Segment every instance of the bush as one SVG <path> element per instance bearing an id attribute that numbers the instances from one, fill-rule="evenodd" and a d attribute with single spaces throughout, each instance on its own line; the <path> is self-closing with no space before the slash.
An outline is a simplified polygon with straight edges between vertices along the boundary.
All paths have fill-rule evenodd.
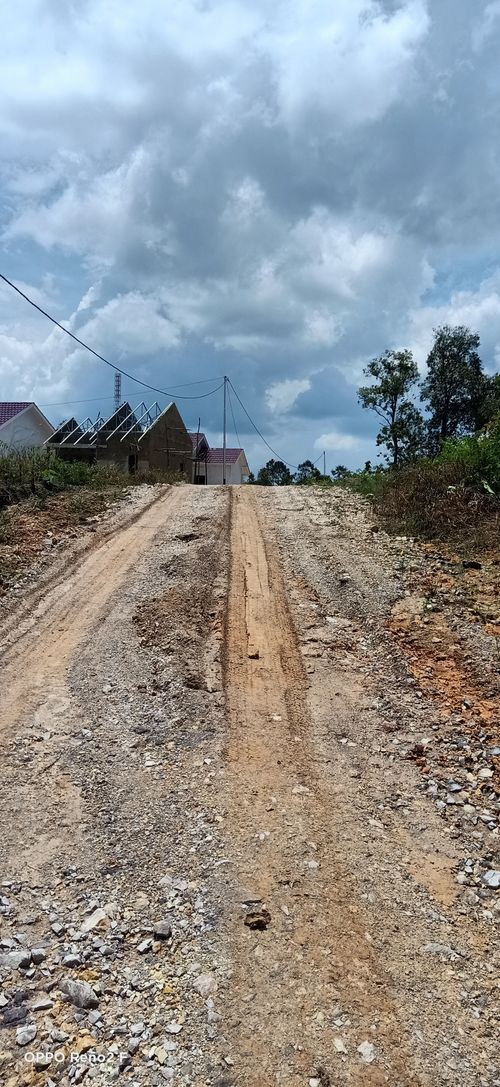
<path id="1" fill-rule="evenodd" d="M 477 434 L 460 439 L 449 439 L 435 458 L 422 458 L 397 470 L 392 469 L 353 473 L 337 481 L 336 486 L 346 486 L 373 500 L 374 508 L 390 530 L 445 541 L 460 548 L 497 546 L 500 542 L 500 415 Z"/>
<path id="2" fill-rule="evenodd" d="M 339 480 L 335 481 L 335 486 L 346 486 L 367 497 L 373 498 L 382 494 L 392 473 L 390 470 L 384 470 L 380 469 L 373 472 L 362 471 L 355 473 L 351 473 Z"/>
<path id="3" fill-rule="evenodd" d="M 497 542 L 500 519 L 500 501 L 481 486 L 471 484 L 460 462 L 442 463 L 438 461 L 423 460 L 396 473 L 390 473 L 376 500 L 377 509 L 392 528 L 431 539 L 447 540 L 456 546 L 476 544 L 481 546 Z"/>
<path id="4" fill-rule="evenodd" d="M 481 486 L 487 491 L 500 495 L 500 414 L 485 428 L 476 434 L 460 439 L 449 440 L 445 442 L 437 459 L 439 465 L 452 465 L 458 468 L 462 476 L 464 482 Z"/>
<path id="5" fill-rule="evenodd" d="M 177 473 L 153 470 L 146 472 L 131 474 L 125 473 L 111 463 L 101 462 L 90 464 L 80 461 L 67 461 L 59 458 L 49 449 L 34 449 L 30 450 L 0 454 L 0 509 L 31 495 L 36 496 L 41 503 L 48 492 L 60 491 L 75 487 L 86 487 L 98 490 L 110 487 L 118 487 L 122 488 L 142 483 L 169 483 L 180 481 Z"/>

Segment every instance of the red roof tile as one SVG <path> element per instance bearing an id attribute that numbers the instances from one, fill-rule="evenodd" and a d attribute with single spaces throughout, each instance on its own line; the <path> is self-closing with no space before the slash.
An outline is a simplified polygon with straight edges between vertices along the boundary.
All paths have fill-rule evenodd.
<path id="1" fill-rule="evenodd" d="M 0 402 L 0 425 L 1 425 L 13 418 L 26 408 L 30 406 L 32 402 Z"/>
<path id="2" fill-rule="evenodd" d="M 207 456 L 207 462 L 214 464 L 223 464 L 223 448 L 217 448 L 215 449 L 209 449 Z M 245 451 L 241 448 L 226 448 L 225 455 L 226 464 L 236 464 L 240 455 Z"/>

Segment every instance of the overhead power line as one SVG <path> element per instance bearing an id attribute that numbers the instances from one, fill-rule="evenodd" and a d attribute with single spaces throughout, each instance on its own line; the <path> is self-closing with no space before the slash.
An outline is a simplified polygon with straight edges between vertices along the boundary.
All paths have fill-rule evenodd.
<path id="1" fill-rule="evenodd" d="M 269 443 L 255 423 L 248 412 L 241 400 L 232 383 L 229 378 L 229 384 L 241 407 L 255 431 L 267 447 L 274 455 L 276 457 L 289 467 L 293 468 L 294 470 L 298 470 L 298 466 L 291 463 L 285 460 Z"/>
<path id="2" fill-rule="evenodd" d="M 77 343 L 110 368 L 145 388 L 164 396 L 172 395 L 171 391 L 164 390 L 153 386 L 143 381 L 111 362 L 66 328 L 4 275 L 0 271 L 0 278 L 36 310 Z M 195 400 L 211 396 L 222 388 L 223 383 L 209 392 L 192 396 L 178 395 L 176 399 Z"/>
<path id="3" fill-rule="evenodd" d="M 39 407 L 70 406 L 82 404 L 102 402 L 115 399 L 113 396 L 106 396 L 104 395 L 99 397 L 87 398 L 72 401 L 66 400 L 58 402 L 42 402 L 38 404 Z M 185 383 L 178 386 L 172 386 L 172 390 L 179 388 L 189 387 L 214 381 L 215 380 L 221 380 L 218 378 L 211 378 L 200 381 Z M 122 391 L 122 397 L 128 397 L 131 393 Z"/>
<path id="4" fill-rule="evenodd" d="M 39 407 L 72 406 L 82 404 L 102 402 L 115 399 L 113 396 L 101 396 L 103 397 L 90 398 L 79 400 L 71 401 L 49 402 L 51 403 L 43 402 L 37 403 L 38 408 Z"/>
<path id="5" fill-rule="evenodd" d="M 233 424 L 235 434 L 238 445 L 238 448 L 241 448 L 241 443 L 238 432 L 236 424 L 235 418 L 232 401 L 230 393 L 230 389 L 228 387 L 228 395 L 229 403 Z"/>
<path id="6" fill-rule="evenodd" d="M 165 390 L 145 382 L 112 362 L 91 347 L 63 325 L 24 292 L 0 271 L 0 279 L 5 283 L 37 311 L 68 336 L 76 343 L 110 368 L 138 385 L 162 396 L 169 397 L 175 394 L 170 390 Z M 272 447 L 250 415 L 230 380 L 225 378 L 215 388 L 207 392 L 196 395 L 188 395 L 176 394 L 176 398 L 182 400 L 199 400 L 213 395 L 226 385 L 228 392 L 230 387 L 251 425 L 261 440 L 272 453 L 276 457 L 289 467 L 298 470 L 298 466 L 286 460 Z M 46 403 L 39 405 L 44 407 L 69 405 L 96 402 L 102 400 L 113 399 L 113 397 L 101 397 L 86 400 L 74 401 L 64 401 L 50 404 Z M 213 381 L 219 381 L 219 378 L 210 378 L 174 386 L 172 390 L 204 384 Z M 229 395 L 230 408 L 237 440 L 240 441 L 237 430 L 232 402 Z M 321 459 L 321 454 L 315 464 Z"/>
<path id="7" fill-rule="evenodd" d="M 248 412 L 235 389 L 230 379 L 228 379 L 228 384 L 232 390 L 240 405 L 255 431 L 267 447 L 282 463 L 295 470 L 299 470 L 299 466 L 293 464 L 285 460 L 269 443 L 255 423 Z M 229 402 L 236 434 L 238 438 L 230 394 L 229 396 Z M 313 467 L 318 463 L 323 455 L 322 452 L 314 463 Z"/>

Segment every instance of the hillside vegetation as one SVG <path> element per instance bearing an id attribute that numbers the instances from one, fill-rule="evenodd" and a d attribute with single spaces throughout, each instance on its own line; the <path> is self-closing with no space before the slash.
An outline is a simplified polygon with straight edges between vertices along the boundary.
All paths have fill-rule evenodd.
<path id="1" fill-rule="evenodd" d="M 392 530 L 450 543 L 459 548 L 500 546 L 500 415 L 489 426 L 477 434 L 445 441 L 436 457 L 421 457 L 396 469 L 391 468 L 345 474 L 337 481 L 341 485 L 347 485 L 359 492 L 372 498 L 374 507 Z"/>
<path id="2" fill-rule="evenodd" d="M 295 485 L 348 486 L 370 498 L 389 529 L 470 549 L 475 546 L 495 549 L 499 545 L 500 517 L 500 375 L 485 373 L 479 354 L 480 336 L 464 326 L 444 326 L 434 331 L 434 342 L 427 359 L 426 377 L 422 380 L 411 350 L 388 350 L 368 363 L 363 371 L 366 383 L 357 390 L 362 407 L 375 413 L 380 421 L 375 443 L 382 451 L 382 463 L 374 468 L 369 460 L 362 471 L 350 471 L 341 463 L 327 476 L 322 475 L 316 463 L 306 460 L 292 473 L 284 461 L 270 460 L 251 481 L 264 486 Z"/>
<path id="3" fill-rule="evenodd" d="M 50 494 L 61 492 L 74 488 L 87 488 L 97 491 L 111 487 L 124 488 L 134 484 L 149 483 L 175 482 L 179 477 L 174 473 L 152 471 L 127 474 L 112 464 L 97 463 L 90 465 L 79 461 L 71 462 L 59 458 L 50 450 L 34 448 L 30 450 L 0 453 L 0 510 L 23 499 L 31 497 L 34 503 L 42 506 Z"/>

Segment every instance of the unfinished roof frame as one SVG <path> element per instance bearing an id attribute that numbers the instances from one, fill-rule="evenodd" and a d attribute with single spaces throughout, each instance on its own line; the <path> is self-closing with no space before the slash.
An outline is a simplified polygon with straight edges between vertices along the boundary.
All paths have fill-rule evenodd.
<path id="1" fill-rule="evenodd" d="M 145 408 L 143 414 L 138 418 L 136 418 L 136 424 L 142 431 L 141 437 L 143 437 L 162 413 L 158 402 L 155 402 L 150 408 L 146 408 L 146 406 L 143 402 L 138 409 L 135 409 L 136 413 L 141 407 Z M 133 427 L 125 433 L 121 439 L 122 442 L 134 428 Z M 146 418 L 148 424 L 143 427 L 141 426 L 143 418 Z"/>
<path id="2" fill-rule="evenodd" d="M 158 402 L 148 406 L 142 401 L 138 406 L 130 410 L 125 417 L 110 432 L 105 434 L 106 442 L 126 428 L 120 440 L 124 441 L 129 435 L 137 429 L 141 431 L 141 438 L 151 428 L 162 412 Z M 106 426 L 114 420 L 118 412 L 124 407 L 130 407 L 125 402 L 105 420 L 99 413 L 95 421 L 88 417 L 82 422 L 75 425 L 57 444 L 66 444 L 77 445 L 86 439 L 89 445 L 96 445 L 100 432 L 105 431 Z M 68 419 L 57 427 L 53 437 L 72 420 Z M 71 440 L 75 434 L 80 435 L 72 441 Z M 51 444 L 49 439 L 46 444 Z M 132 425 L 126 426 L 127 422 Z"/>

